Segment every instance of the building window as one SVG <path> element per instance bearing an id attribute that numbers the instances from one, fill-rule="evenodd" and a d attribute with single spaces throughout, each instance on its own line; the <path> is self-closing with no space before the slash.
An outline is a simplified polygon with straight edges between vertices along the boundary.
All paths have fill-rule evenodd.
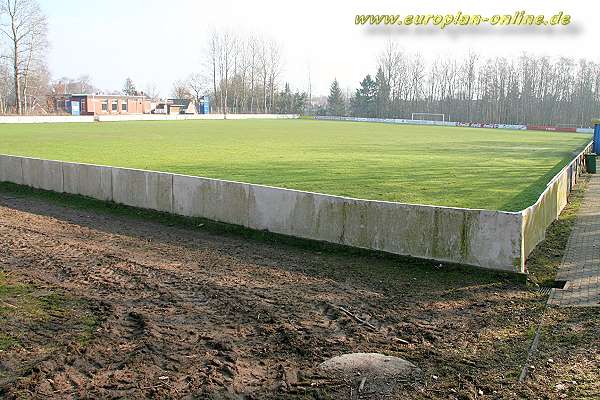
<path id="1" fill-rule="evenodd" d="M 108 110 L 108 100 L 102 100 L 101 106 L 101 110 L 107 112 Z"/>
<path id="2" fill-rule="evenodd" d="M 123 99 L 125 100 L 122 100 L 122 106 L 121 104 L 122 108 L 121 106 L 123 112 L 127 112 L 128 110 L 128 104 L 127 99 Z"/>
<path id="3" fill-rule="evenodd" d="M 86 99 L 82 99 L 80 103 L 80 108 L 81 112 L 86 112 Z"/>
<path id="4" fill-rule="evenodd" d="M 118 101 L 116 100 L 112 100 L 111 103 L 111 109 L 113 112 L 117 112 L 118 110 Z"/>

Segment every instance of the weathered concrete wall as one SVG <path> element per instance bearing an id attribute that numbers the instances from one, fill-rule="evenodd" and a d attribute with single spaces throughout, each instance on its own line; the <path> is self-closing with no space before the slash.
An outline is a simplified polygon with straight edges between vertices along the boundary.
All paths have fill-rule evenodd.
<path id="1" fill-rule="evenodd" d="M 65 193 L 77 194 L 101 200 L 109 201 L 113 201 L 112 186 L 112 168 L 93 165 L 70 163 L 63 163 L 63 189 Z"/>
<path id="2" fill-rule="evenodd" d="M 46 160 L 31 158 L 22 158 L 23 184 L 35 188 L 58 192 L 59 193 L 63 192 L 63 181 L 62 162 L 56 161 Z"/>
<path id="3" fill-rule="evenodd" d="M 117 203 L 123 204 L 135 207 L 156 210 L 166 212 L 173 212 L 172 202 L 173 198 L 173 174 L 139 170 L 120 168 L 112 168 L 112 200 Z"/>
<path id="4" fill-rule="evenodd" d="M 362 200 L 252 185 L 249 198 L 249 227 L 289 235 L 410 256 L 519 272 L 516 268 L 519 264 L 521 232 L 521 214 L 442 207 L 413 205 L 389 202 Z"/>
<path id="5" fill-rule="evenodd" d="M 31 123 L 89 123 L 94 122 L 94 116 L 0 116 L 0 124 Z"/>
<path id="6" fill-rule="evenodd" d="M 186 216 L 201 217 L 217 221 L 244 226 L 248 227 L 248 197 L 250 185 L 242 183 L 180 175 L 174 174 L 173 179 L 173 207 L 174 213 Z"/>
<path id="7" fill-rule="evenodd" d="M 247 119 L 295 119 L 300 116 L 293 114 L 228 114 L 226 117 L 222 114 L 207 114 L 189 115 L 179 114 L 175 115 L 157 114 L 140 114 L 138 115 L 99 115 L 95 117 L 96 121 L 101 122 L 137 121 L 163 121 L 186 120 L 217 120 L 228 119 L 232 120 Z"/>
<path id="8" fill-rule="evenodd" d="M 569 194 L 576 183 L 580 175 L 585 169 L 585 154 L 590 153 L 593 145 L 589 143 L 584 150 L 580 153 L 548 183 L 546 190 L 541 194 L 536 203 L 522 211 L 523 219 L 523 227 L 522 262 L 524 263 L 527 257 L 541 241 L 545 240 L 545 233 L 550 224 L 557 219 L 567 203 Z"/>
<path id="9" fill-rule="evenodd" d="M 0 156 L 0 180 L 58 192 L 77 194 L 136 207 L 208 219 L 286 235 L 423 258 L 474 265 L 488 268 L 520 272 L 522 217 L 520 213 L 513 213 L 404 204 L 399 203 L 363 200 L 206 178 L 132 169 L 53 161 L 22 157 Z"/>
<path id="10" fill-rule="evenodd" d="M 566 204 L 568 195 L 584 166 L 583 154 L 590 151 L 591 144 L 553 179 L 535 204 L 521 212 L 506 212 L 406 204 L 390 202 L 364 200 L 243 183 L 158 172 L 0 155 L 0 180 L 52 191 L 77 194 L 136 207 L 208 219 L 281 234 L 410 256 L 516 272 L 525 272 L 525 258 L 544 237 L 546 228 L 556 219 Z"/>
<path id="11" fill-rule="evenodd" d="M 199 217 L 292 236 L 417 257 L 475 265 L 518 272 L 521 236 L 521 214 L 513 213 L 403 204 L 398 203 L 362 200 L 242 183 L 178 175 L 174 175 L 173 190 L 173 210 L 176 214 Z"/>
<path id="12" fill-rule="evenodd" d="M 23 180 L 22 157 L 16 157 L 4 155 L 0 157 L 0 182 L 11 182 L 17 184 L 24 184 Z"/>

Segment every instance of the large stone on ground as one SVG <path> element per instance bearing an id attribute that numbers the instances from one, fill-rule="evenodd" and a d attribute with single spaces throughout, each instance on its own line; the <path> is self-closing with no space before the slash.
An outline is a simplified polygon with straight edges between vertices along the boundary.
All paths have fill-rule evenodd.
<path id="1" fill-rule="evenodd" d="M 405 384 L 409 384 L 419 379 L 423 372 L 415 365 L 401 358 L 375 353 L 351 353 L 332 358 L 320 364 L 320 369 L 327 373 L 331 378 L 342 379 L 357 390 L 356 393 L 361 393 L 373 399 L 388 398 L 388 396 L 401 393 Z"/>
<path id="2" fill-rule="evenodd" d="M 386 377 L 412 376 L 420 374 L 420 369 L 414 364 L 401 358 L 375 353 L 351 353 L 332 358 L 320 364 L 321 369 L 334 373 L 346 375 L 361 375 Z"/>

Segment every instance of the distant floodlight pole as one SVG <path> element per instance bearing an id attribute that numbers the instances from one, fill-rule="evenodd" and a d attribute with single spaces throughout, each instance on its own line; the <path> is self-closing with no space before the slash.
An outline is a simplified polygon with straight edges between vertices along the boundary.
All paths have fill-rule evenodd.
<path id="1" fill-rule="evenodd" d="M 596 154 L 600 154 L 600 119 L 593 119 L 592 122 L 594 126 L 593 151 Z"/>

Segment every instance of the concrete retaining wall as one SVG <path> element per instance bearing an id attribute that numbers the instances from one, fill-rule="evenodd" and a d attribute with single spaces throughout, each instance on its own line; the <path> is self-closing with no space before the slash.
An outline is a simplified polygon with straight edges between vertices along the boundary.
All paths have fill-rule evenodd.
<path id="1" fill-rule="evenodd" d="M 546 229 L 558 216 L 566 204 L 568 196 L 584 167 L 584 154 L 591 151 L 591 142 L 575 159 L 555 176 L 535 204 L 520 212 L 506 212 L 406 204 L 392 202 L 364 200 L 214 179 L 150 171 L 0 155 L 0 180 L 47 190 L 81 195 L 136 207 L 207 219 L 287 235 L 397 254 L 521 273 L 526 272 L 525 260 L 538 243 L 544 239 Z"/>
<path id="2" fill-rule="evenodd" d="M 228 119 L 232 120 L 245 119 L 295 119 L 300 116 L 293 114 L 227 114 L 226 119 L 223 114 L 210 114 L 188 115 L 179 114 L 177 115 L 155 114 L 140 114 L 138 115 L 100 115 L 95 117 L 96 121 L 101 122 L 137 121 L 164 121 L 187 120 L 215 120 Z"/>
<path id="3" fill-rule="evenodd" d="M 70 163 L 64 162 L 63 164 L 63 191 L 66 193 L 81 195 L 105 201 L 113 201 L 112 168 L 93 165 Z"/>
<path id="4" fill-rule="evenodd" d="M 513 271 L 519 263 L 519 252 L 521 215 L 513 213 L 403 204 L 394 202 L 370 201 L 251 185 L 248 199 L 250 228 L 375 250 L 404 255 Z"/>
<path id="5" fill-rule="evenodd" d="M 94 116 L 0 116 L 0 124 L 33 123 L 89 123 L 94 122 Z"/>
<path id="6" fill-rule="evenodd" d="M 592 143 L 589 143 L 581 153 L 580 153 L 549 182 L 546 189 L 533 205 L 522 211 L 523 219 L 523 261 L 534 250 L 535 246 L 545 239 L 545 234 L 547 229 L 552 222 L 556 220 L 566 205 L 568 200 L 568 196 L 577 182 L 580 175 L 585 169 L 585 154 L 592 152 Z"/>
<path id="7" fill-rule="evenodd" d="M 5 155 L 0 156 L 0 182 L 10 182 L 21 185 L 24 184 L 23 177 L 22 161 L 23 157 L 16 157 Z"/>
<path id="8" fill-rule="evenodd" d="M 63 163 L 58 161 L 45 160 L 30 158 L 23 158 L 21 162 L 23 177 L 23 184 L 35 188 L 58 192 L 63 192 L 63 173 L 62 169 Z"/>
<path id="9" fill-rule="evenodd" d="M 112 201 L 130 206 L 167 212 L 173 212 L 172 202 L 173 198 L 173 175 L 171 174 L 139 170 L 116 168 L 112 168 Z"/>
<path id="10" fill-rule="evenodd" d="M 489 268 L 520 272 L 522 217 L 520 213 L 514 213 L 404 204 L 399 203 L 363 200 L 221 180 L 150 171 L 0 155 L 0 180 L 52 191 L 76 194 L 136 207 L 213 220 L 286 235 L 423 258 L 474 265 Z"/>

